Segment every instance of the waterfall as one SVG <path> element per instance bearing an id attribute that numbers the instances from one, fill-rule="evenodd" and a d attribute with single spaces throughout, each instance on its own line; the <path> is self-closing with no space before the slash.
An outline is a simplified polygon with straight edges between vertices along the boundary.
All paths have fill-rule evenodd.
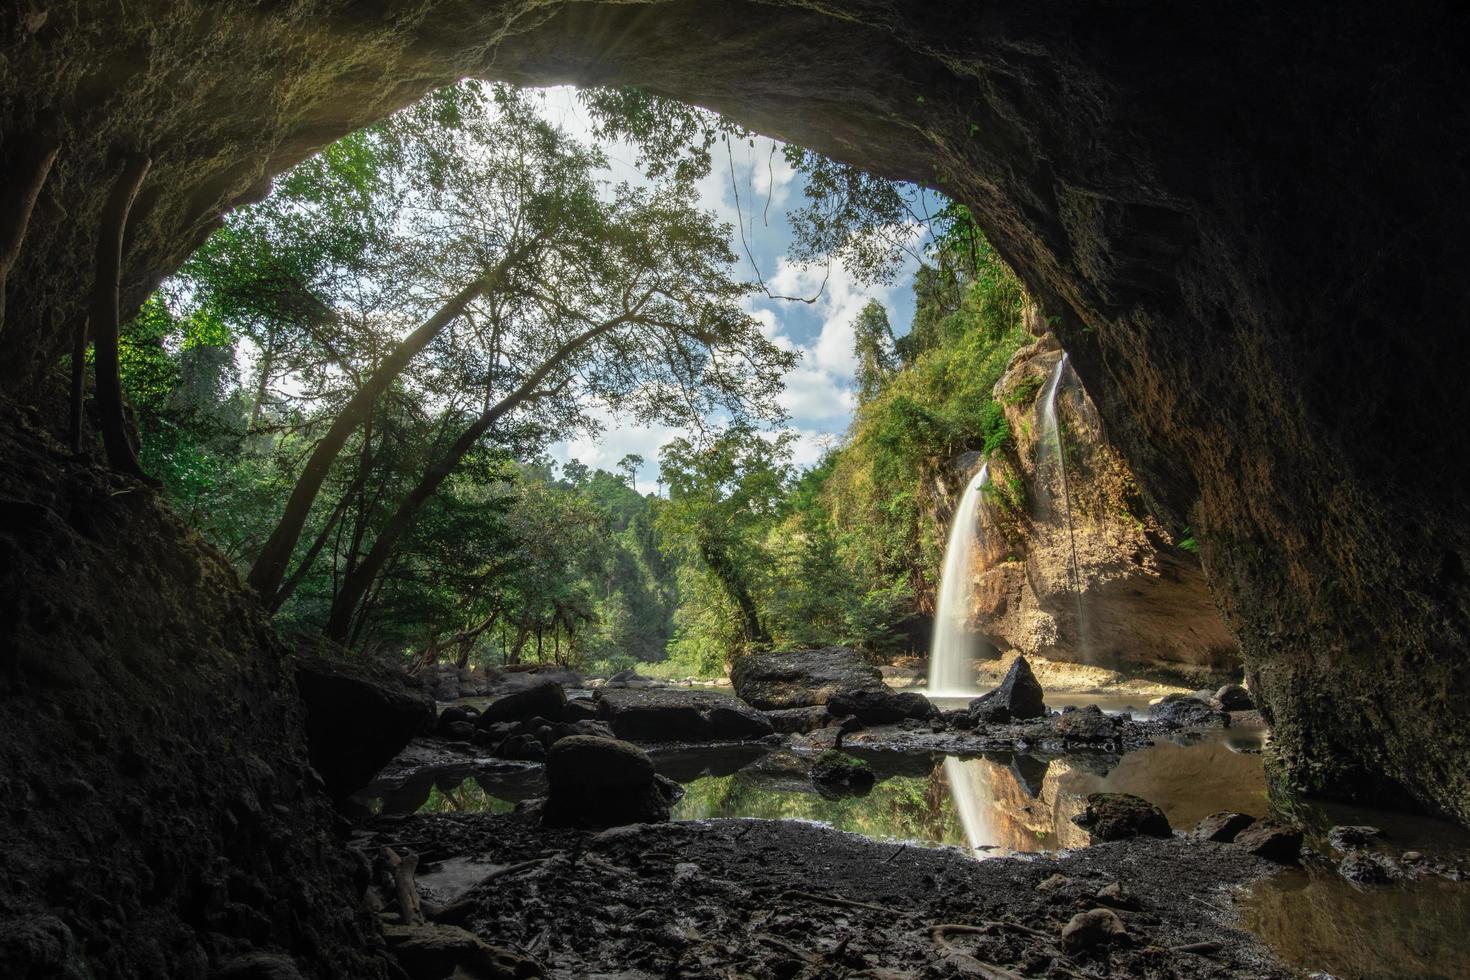
<path id="1" fill-rule="evenodd" d="M 1069 360 L 1069 355 L 1064 352 L 1048 382 L 1043 399 L 1038 438 L 1037 483 L 1042 492 L 1049 494 L 1051 485 L 1041 474 L 1041 455 L 1054 447 L 1059 475 L 1062 506 L 1060 510 L 1066 524 L 1070 551 L 1070 567 L 1077 612 L 1077 642 L 1079 651 L 1085 651 L 1085 622 L 1083 610 L 1082 585 L 1077 557 L 1064 448 L 1056 410 L 1056 400 Z"/>
<path id="2" fill-rule="evenodd" d="M 956 509 L 947 541 L 931 645 L 928 690 L 928 696 L 962 696 L 976 694 L 973 664 L 976 641 L 968 626 L 971 595 L 971 574 L 981 538 L 977 520 L 982 491 L 989 481 L 988 462 L 980 469 L 967 485 Z"/>

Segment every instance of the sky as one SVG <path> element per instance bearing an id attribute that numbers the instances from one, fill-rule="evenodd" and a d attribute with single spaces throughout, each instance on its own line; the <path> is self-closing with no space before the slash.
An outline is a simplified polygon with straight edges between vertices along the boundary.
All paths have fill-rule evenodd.
<path id="1" fill-rule="evenodd" d="M 817 297 L 813 304 L 754 296 L 746 305 L 772 341 L 801 355 L 778 400 L 790 417 L 788 427 L 796 433 L 792 462 L 808 467 L 847 430 L 855 405 L 852 321 L 870 298 L 885 306 L 895 334 L 906 334 L 913 312 L 912 282 L 917 263 L 909 257 L 893 285 L 859 285 L 840 266 L 801 268 L 784 257 L 792 236 L 785 212 L 802 204 L 802 178 L 787 165 L 778 142 L 759 136 L 752 145 L 738 141 L 714 148 L 716 166 L 698 185 L 702 205 L 733 226 L 744 225 L 744 243 L 737 232 L 732 235 L 732 252 L 742 257 L 736 275 L 765 282 L 771 295 Z M 662 426 L 644 426 L 601 412 L 604 431 L 553 445 L 549 455 L 560 464 L 574 458 L 591 467 L 616 472 L 618 462 L 628 454 L 639 454 L 645 461 L 636 478 L 639 492 L 656 492 L 659 448 L 682 431 Z M 572 134 L 587 136 L 592 128 L 571 87 L 542 90 L 546 117 Z M 639 181 L 634 149 L 627 146 L 607 146 L 612 180 Z"/>

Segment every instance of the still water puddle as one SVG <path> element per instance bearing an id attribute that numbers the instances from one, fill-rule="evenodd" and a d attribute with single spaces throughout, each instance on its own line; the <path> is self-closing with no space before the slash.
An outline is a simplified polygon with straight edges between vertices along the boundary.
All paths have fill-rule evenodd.
<path id="1" fill-rule="evenodd" d="M 674 819 L 737 818 L 804 819 L 880 839 L 962 847 L 979 856 L 1086 846 L 1087 834 L 1071 822 L 1092 792 L 1130 792 L 1157 803 L 1177 828 L 1188 829 L 1204 815 L 1224 807 L 1259 815 L 1266 813 L 1265 784 L 1258 754 L 1260 734 L 1218 733 L 1187 744 L 1166 741 L 1123 756 L 1077 755 L 1050 758 L 1010 753 L 990 753 L 975 757 L 867 753 L 879 781 L 866 796 L 829 797 L 820 793 L 807 776 L 808 757 L 762 745 L 689 747 L 652 753 L 658 771 L 684 785 L 685 795 L 674 807 Z M 490 766 L 459 766 L 422 771 L 401 782 L 370 786 L 355 802 L 364 812 L 398 814 L 421 812 L 503 812 L 545 791 L 541 767 L 498 762 Z"/>

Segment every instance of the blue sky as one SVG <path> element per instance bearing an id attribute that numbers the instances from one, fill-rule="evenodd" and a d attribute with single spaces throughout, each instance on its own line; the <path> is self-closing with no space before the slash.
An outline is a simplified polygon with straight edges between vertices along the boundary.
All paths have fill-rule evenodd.
<path id="1" fill-rule="evenodd" d="M 784 257 L 792 235 L 785 213 L 802 202 L 802 179 L 787 166 L 778 142 L 758 137 L 753 145 L 740 141 L 714 147 L 716 165 L 699 186 L 702 204 L 732 225 L 744 223 L 745 243 L 733 234 L 732 249 L 741 259 L 738 275 L 763 278 L 773 295 L 818 297 L 815 303 L 753 298 L 748 307 L 772 340 L 802 354 L 797 366 L 788 374 L 780 403 L 790 416 L 788 427 L 797 433 L 793 462 L 804 466 L 816 461 L 825 446 L 841 440 L 856 406 L 853 391 L 852 321 L 870 298 L 884 304 L 896 334 L 906 333 L 913 312 L 912 283 L 916 263 L 909 258 L 893 286 L 857 284 L 841 266 L 801 268 Z M 590 466 L 612 471 L 626 454 L 636 453 L 646 460 L 637 478 L 640 491 L 655 491 L 659 448 L 682 431 L 665 427 L 645 427 L 602 412 L 603 432 L 554 445 L 549 454 L 560 463 L 575 458 Z M 547 117 L 573 133 L 586 134 L 591 127 L 572 89 L 566 87 L 544 90 Z M 613 179 L 638 181 L 632 147 L 614 145 L 608 149 Z"/>

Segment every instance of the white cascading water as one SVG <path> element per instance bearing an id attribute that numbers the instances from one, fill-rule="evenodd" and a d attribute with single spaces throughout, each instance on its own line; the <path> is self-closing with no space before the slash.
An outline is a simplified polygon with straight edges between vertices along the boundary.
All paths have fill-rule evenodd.
<path id="1" fill-rule="evenodd" d="M 1060 516 L 1065 520 L 1070 551 L 1070 567 L 1077 612 L 1078 650 L 1083 652 L 1085 645 L 1085 624 L 1082 599 L 1082 585 L 1077 558 L 1064 449 L 1056 408 L 1056 399 L 1068 365 L 1069 355 L 1064 352 L 1049 380 L 1042 401 L 1038 439 L 1042 452 L 1055 452 L 1055 462 L 1058 469 L 1061 501 Z M 1051 486 L 1038 467 L 1037 484 L 1042 494 L 1049 494 Z"/>
<path id="2" fill-rule="evenodd" d="M 972 573 L 981 540 L 977 517 L 983 489 L 989 482 L 988 462 L 983 465 L 966 487 L 955 513 L 948 537 L 940 583 L 931 647 L 927 695 L 931 697 L 962 697 L 976 694 L 973 663 L 976 651 L 976 639 L 968 626 Z"/>

